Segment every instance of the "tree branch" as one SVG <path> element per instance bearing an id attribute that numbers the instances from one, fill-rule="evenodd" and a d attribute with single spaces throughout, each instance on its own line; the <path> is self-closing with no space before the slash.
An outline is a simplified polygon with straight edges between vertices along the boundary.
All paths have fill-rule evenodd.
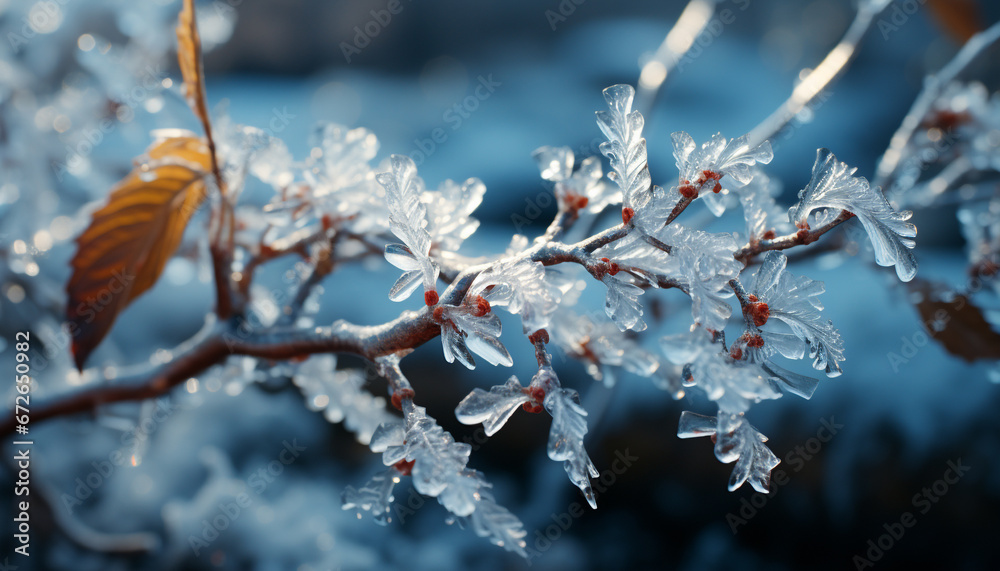
<path id="1" fill-rule="evenodd" d="M 734 257 L 746 265 L 750 263 L 753 257 L 761 253 L 772 250 L 783 250 L 797 246 L 811 244 L 824 234 L 855 216 L 851 213 L 843 209 L 836 218 L 825 224 L 815 229 L 802 229 L 795 233 L 781 236 L 748 244 L 735 253 Z"/>

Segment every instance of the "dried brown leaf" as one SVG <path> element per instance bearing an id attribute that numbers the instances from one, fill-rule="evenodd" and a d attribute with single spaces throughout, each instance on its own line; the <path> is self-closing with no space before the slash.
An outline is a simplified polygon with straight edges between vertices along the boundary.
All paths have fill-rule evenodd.
<path id="1" fill-rule="evenodd" d="M 929 334 L 950 353 L 970 362 L 981 359 L 992 360 L 1000 359 L 1000 335 L 985 319 L 982 311 L 971 302 L 966 296 L 948 291 L 945 287 L 924 281 L 913 285 L 913 289 L 919 293 L 919 299 L 915 305 Z"/>
<path id="2" fill-rule="evenodd" d="M 73 340 L 72 350 L 77 367 L 81 368 L 89 355 L 108 333 L 117 317 L 133 300 L 153 286 L 161 274 L 167 262 L 179 246 L 187 224 L 205 197 L 205 178 L 211 171 L 210 153 L 204 141 L 192 135 L 156 141 L 133 170 L 111 191 L 107 205 L 93 213 L 91 224 L 77 240 L 78 249 L 71 262 L 73 273 L 67 285 L 67 318 Z"/>

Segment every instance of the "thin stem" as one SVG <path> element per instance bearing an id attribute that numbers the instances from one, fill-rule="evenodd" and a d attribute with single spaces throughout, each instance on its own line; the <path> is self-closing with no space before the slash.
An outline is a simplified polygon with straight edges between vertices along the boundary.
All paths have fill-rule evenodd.
<path id="1" fill-rule="evenodd" d="M 750 148 L 754 148 L 778 135 L 798 114 L 815 100 L 817 96 L 841 76 L 855 57 L 860 43 L 872 25 L 875 18 L 890 3 L 883 0 L 863 0 L 860 4 L 855 18 L 842 39 L 827 55 L 817 67 L 810 72 L 794 89 L 791 96 L 771 115 L 749 133 L 748 144 Z"/>
<path id="2" fill-rule="evenodd" d="M 885 188 L 891 183 L 893 178 L 901 166 L 905 148 L 911 141 L 935 102 L 949 85 L 987 50 L 1000 42 L 1000 22 L 972 37 L 951 61 L 939 71 L 926 79 L 923 88 L 899 127 L 891 139 L 890 145 L 883 155 L 876 169 L 873 185 Z"/>
<path id="3" fill-rule="evenodd" d="M 781 236 L 772 239 L 762 240 L 748 244 L 735 253 L 734 257 L 745 264 L 749 264 L 753 257 L 766 251 L 777 250 L 783 250 L 800 245 L 806 245 L 816 241 L 821 236 L 855 216 L 844 209 L 835 219 L 817 228 L 808 230 L 801 230 L 795 233 Z"/>
<path id="4" fill-rule="evenodd" d="M 636 108 L 645 116 L 649 115 L 663 85 L 692 46 L 698 35 L 702 33 L 714 14 L 718 0 L 692 0 L 687 5 L 653 56 L 642 68 L 638 83 L 636 99 Z"/>

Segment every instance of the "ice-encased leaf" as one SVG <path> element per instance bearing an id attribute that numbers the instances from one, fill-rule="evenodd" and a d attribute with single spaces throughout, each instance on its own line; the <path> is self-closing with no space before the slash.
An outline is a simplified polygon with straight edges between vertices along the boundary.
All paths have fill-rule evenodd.
<path id="1" fill-rule="evenodd" d="M 426 409 L 415 405 L 410 401 L 404 401 L 405 439 L 400 445 L 387 447 L 383 455 L 383 462 L 387 465 L 395 464 L 399 458 L 415 462 L 411 471 L 414 486 L 418 492 L 424 495 L 435 497 L 442 493 L 455 478 L 459 477 L 466 466 L 472 447 L 467 443 L 457 443 L 452 436 L 441 428 L 434 419 L 426 415 Z"/>
<path id="2" fill-rule="evenodd" d="M 473 234 L 479 226 L 479 221 L 470 216 L 481 203 L 486 190 L 485 185 L 478 178 L 470 178 L 459 184 L 449 179 L 442 182 L 437 191 L 425 191 L 420 199 L 426 204 L 427 225 L 426 227 L 432 243 L 445 251 L 456 251 L 464 240 Z"/>
<path id="3" fill-rule="evenodd" d="M 810 357 L 814 359 L 813 367 L 826 372 L 828 376 L 834 377 L 841 374 L 840 362 L 844 360 L 842 339 L 830 320 L 824 322 L 820 313 L 823 306 L 818 296 L 825 291 L 824 284 L 806 277 L 793 275 L 785 271 L 787 259 L 781 252 L 769 251 L 763 257 L 755 278 L 752 293 L 762 302 L 768 304 L 770 319 L 777 319 L 787 324 L 793 333 L 808 344 Z"/>
<path id="4" fill-rule="evenodd" d="M 755 490 L 762 493 L 770 493 L 770 471 L 781 462 L 764 444 L 768 439 L 747 422 L 743 414 L 720 413 L 718 417 L 708 417 L 684 411 L 681 416 L 678 437 L 687 438 L 716 435 L 715 454 L 722 463 L 736 462 L 728 484 L 728 490 L 734 491 L 748 481 Z"/>
<path id="5" fill-rule="evenodd" d="M 533 332 L 548 326 L 550 317 L 555 311 L 562 296 L 562 291 L 547 279 L 545 267 L 539 262 L 533 262 L 519 258 L 500 262 L 477 276 L 470 287 L 468 296 L 481 296 L 493 306 L 505 307 L 510 312 L 521 317 L 524 332 Z"/>
<path id="6" fill-rule="evenodd" d="M 572 150 L 568 147 L 556 147 L 544 146 L 535 150 L 532 155 L 538 166 L 540 171 L 541 177 L 545 180 L 556 182 L 568 179 L 572 173 L 575 158 Z"/>
<path id="7" fill-rule="evenodd" d="M 766 372 L 771 375 L 771 379 L 776 383 L 783 392 L 791 393 L 809 400 L 814 393 L 818 385 L 818 380 L 814 378 L 799 374 L 785 369 L 774 363 L 769 361 L 761 364 L 761 368 Z"/>
<path id="8" fill-rule="evenodd" d="M 687 132 L 677 132 L 672 135 L 674 155 L 679 173 L 678 178 L 679 184 L 693 187 L 709 209 L 716 216 L 721 216 L 725 209 L 725 197 L 732 187 L 743 187 L 752 180 L 754 173 L 753 167 L 757 164 L 767 164 L 772 160 L 773 154 L 770 143 L 766 141 L 754 148 L 749 147 L 747 135 L 728 140 L 719 133 L 714 134 L 711 139 L 698 146 Z M 722 176 L 721 180 L 707 177 L 706 172 Z M 715 192 L 717 181 L 719 185 L 718 192 Z"/>
<path id="9" fill-rule="evenodd" d="M 600 160 L 596 157 L 588 157 L 581 161 L 578 168 L 574 173 L 575 157 L 570 147 L 551 147 L 545 146 L 535 150 L 532 155 L 536 161 L 543 179 L 555 182 L 555 195 L 563 202 L 570 194 L 587 199 L 586 212 L 598 213 L 611 204 L 616 204 L 622 201 L 621 189 L 615 185 L 609 185 L 604 181 Z"/>
<path id="10" fill-rule="evenodd" d="M 517 407 L 530 400 L 516 377 L 512 376 L 505 384 L 492 387 L 489 392 L 476 388 L 461 401 L 456 409 L 456 418 L 464 424 L 471 425 L 482 423 L 487 436 L 491 436 L 497 432 L 516 411 Z"/>
<path id="11" fill-rule="evenodd" d="M 657 238 L 671 247 L 670 255 L 664 258 L 661 265 L 649 267 L 649 270 L 673 280 L 691 296 L 694 322 L 708 329 L 719 330 L 724 329 L 733 308 L 726 300 L 733 295 L 728 285 L 730 279 L 737 277 L 744 266 L 732 256 L 738 247 L 732 234 L 724 233 L 717 234 L 688 229 L 674 223 L 662 229 L 656 234 Z"/>
<path id="12" fill-rule="evenodd" d="M 438 496 L 439 503 L 452 513 L 460 517 L 466 517 L 473 513 L 477 508 L 478 497 L 481 489 L 491 486 L 478 471 L 466 468 L 459 471 L 457 475 L 450 481 L 448 485 Z"/>
<path id="13" fill-rule="evenodd" d="M 488 490 L 491 486 L 480 472 L 467 467 L 472 445 L 457 442 L 427 414 L 425 409 L 406 399 L 402 404 L 405 424 L 402 430 L 391 424 L 381 426 L 373 438 L 373 448 L 384 445 L 383 464 L 392 465 L 402 460 L 413 461 L 411 472 L 414 488 L 421 494 L 437 498 L 440 504 L 462 521 L 469 522 L 478 536 L 489 538 L 495 544 L 525 556 L 523 524 L 508 511 L 497 504 Z M 369 500 L 385 483 L 376 482 L 375 491 L 351 493 L 352 503 L 360 506 L 369 501 L 376 506 L 387 502 L 383 500 Z M 392 478 L 391 470 L 387 475 Z M 391 489 L 382 496 L 387 496 Z"/>
<path id="14" fill-rule="evenodd" d="M 379 525 L 387 525 L 391 520 L 389 515 L 393 500 L 392 491 L 399 480 L 398 472 L 391 468 L 383 472 L 378 473 L 359 489 L 356 489 L 352 486 L 347 486 L 342 494 L 342 510 L 355 510 L 359 519 L 366 513 L 370 514 Z"/>
<path id="15" fill-rule="evenodd" d="M 360 234 L 384 232 L 389 223 L 384 193 L 375 179 L 376 174 L 371 162 L 378 152 L 379 144 L 374 134 L 363 127 L 352 129 L 332 123 L 321 123 L 314 129 L 309 146 L 322 151 L 317 159 L 311 156 L 303 167 L 301 173 L 310 191 L 302 204 L 315 206 L 319 214 L 326 214 L 341 220 L 352 230 Z"/>
<path id="16" fill-rule="evenodd" d="M 605 312 L 622 331 L 628 330 L 641 331 L 645 330 L 647 324 L 642 320 L 643 310 L 638 298 L 643 292 L 641 288 L 621 278 L 606 275 L 601 279 L 607 287 L 607 292 L 605 302 Z"/>
<path id="17" fill-rule="evenodd" d="M 369 444 L 371 451 L 378 453 L 383 453 L 390 447 L 397 447 L 403 444 L 405 437 L 405 431 L 404 424 L 398 420 L 394 420 L 380 424 L 376 429 L 373 434 Z M 395 461 L 387 463 L 392 465 Z"/>
<path id="18" fill-rule="evenodd" d="M 509 354 L 499 338 L 502 328 L 499 318 L 492 312 L 482 316 L 474 315 L 467 306 L 443 306 L 441 330 L 442 341 L 445 359 L 450 363 L 457 360 L 470 369 L 475 369 L 475 361 L 471 353 L 474 352 L 484 358 L 493 365 L 511 366 L 513 362 Z"/>
<path id="19" fill-rule="evenodd" d="M 688 411 L 683 411 L 680 416 L 677 437 L 684 439 L 715 435 L 717 422 L 715 417 L 707 416 L 698 414 Z"/>
<path id="20" fill-rule="evenodd" d="M 429 257 L 431 238 L 426 228 L 426 208 L 422 201 L 425 190 L 423 181 L 417 174 L 416 166 L 407 155 L 392 155 L 390 160 L 391 171 L 378 174 L 375 179 L 384 187 L 389 214 L 390 231 L 403 241 L 405 246 L 389 244 L 386 248 L 386 259 L 409 273 L 400 278 L 393 287 L 389 298 L 395 301 L 400 301 L 407 298 L 417 287 L 415 281 L 417 277 L 413 272 L 419 272 L 426 292 L 434 290 L 439 270 Z"/>
<path id="21" fill-rule="evenodd" d="M 792 230 L 792 226 L 787 221 L 786 211 L 778 206 L 774 198 L 780 194 L 780 187 L 765 174 L 759 171 L 754 173 L 752 181 L 740 191 L 739 196 L 744 214 L 748 242 L 754 244 L 765 238 L 766 232 L 771 231 L 776 235 L 783 234 Z"/>
<path id="22" fill-rule="evenodd" d="M 809 223 L 810 214 L 819 209 L 845 210 L 857 216 L 868 234 L 873 246 L 877 263 L 882 266 L 895 266 L 898 277 L 903 281 L 909 281 L 916 275 L 917 263 L 911 250 L 915 245 L 916 227 L 907 221 L 913 214 L 908 211 L 897 212 L 889 204 L 878 187 L 872 188 L 864 177 L 853 177 L 857 169 L 837 160 L 834 154 L 827 149 L 818 149 L 810 183 L 799 192 L 799 202 L 788 210 L 789 220 L 800 227 Z"/>
<path id="23" fill-rule="evenodd" d="M 552 417 L 548 447 L 548 455 L 552 460 L 564 462 L 564 467 L 572 483 L 580 488 L 591 507 L 596 509 L 596 500 L 589 480 L 600 476 L 584 447 L 583 440 L 588 430 L 586 420 L 587 412 L 579 405 L 579 395 L 575 390 L 559 388 L 557 384 L 555 389 L 548 392 L 543 401 L 544 408 Z"/>
<path id="24" fill-rule="evenodd" d="M 600 152 L 609 159 L 612 169 L 608 177 L 622 189 L 624 205 L 637 212 L 649 202 L 651 179 L 647 164 L 646 142 L 642 135 L 644 120 L 640 112 L 631 110 L 635 91 L 631 85 L 618 84 L 607 88 L 602 92 L 610 110 L 596 112 L 598 125 L 608 140 L 600 144 Z"/>
<path id="25" fill-rule="evenodd" d="M 420 269 L 407 271 L 401 275 L 393 285 L 390 290 L 389 295 L 390 300 L 396 302 L 402 301 L 406 299 L 420 286 L 423 273 Z"/>
<path id="26" fill-rule="evenodd" d="M 712 335 L 702 328 L 697 328 L 693 331 L 664 337 L 660 341 L 661 346 L 670 361 L 678 365 L 684 365 L 691 376 L 684 382 L 688 386 L 694 386 L 703 390 L 709 399 L 716 402 L 720 410 L 739 413 L 747 411 L 751 405 L 759 401 L 779 398 L 781 394 L 777 392 L 759 367 L 740 362 L 733 362 L 723 355 L 721 344 L 717 344 L 712 341 Z"/>
<path id="27" fill-rule="evenodd" d="M 392 421 L 395 417 L 386 410 L 386 402 L 384 398 L 375 396 L 362 388 L 365 382 L 364 374 L 360 371 L 352 369 L 336 370 L 336 358 L 331 355 L 314 355 L 299 365 L 292 376 L 292 380 L 302 393 L 310 409 L 322 411 L 325 419 L 332 423 L 343 423 L 346 428 L 355 433 L 357 440 L 364 444 L 368 444 L 381 424 Z"/>
<path id="28" fill-rule="evenodd" d="M 526 533 L 520 520 L 508 510 L 497 503 L 491 493 L 481 489 L 474 511 L 464 520 L 478 536 L 486 538 L 492 543 L 514 553 L 527 557 L 525 537 Z"/>
<path id="29" fill-rule="evenodd" d="M 645 377 L 652 377 L 660 368 L 660 361 L 658 357 L 645 349 L 635 340 L 628 337 L 615 324 L 602 319 L 593 319 L 587 315 L 578 315 L 565 304 L 553 315 L 551 325 L 547 330 L 552 341 L 569 354 L 583 361 L 589 374 L 596 380 L 602 381 L 609 387 L 614 385 L 616 376 L 614 368 L 621 367 L 634 374 Z"/>

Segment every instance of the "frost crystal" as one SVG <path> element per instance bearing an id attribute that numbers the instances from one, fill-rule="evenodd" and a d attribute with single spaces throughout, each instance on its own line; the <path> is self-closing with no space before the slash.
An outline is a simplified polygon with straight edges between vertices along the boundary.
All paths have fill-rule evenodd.
<path id="1" fill-rule="evenodd" d="M 491 493 L 481 489 L 475 511 L 464 520 L 478 536 L 486 538 L 493 544 L 527 558 L 525 537 L 527 533 L 523 528 L 522 522 L 508 510 L 496 502 Z"/>
<path id="2" fill-rule="evenodd" d="M 785 272 L 787 258 L 779 252 L 771 251 L 763 256 L 762 263 L 756 275 L 752 292 L 759 301 L 767 304 L 770 318 L 775 318 L 787 324 L 794 334 L 809 345 L 810 357 L 814 359 L 813 368 L 825 371 L 828 376 L 835 377 L 842 373 L 839 363 L 844 360 L 842 339 L 830 320 L 824 322 L 820 313 L 823 306 L 818 296 L 825 291 L 823 283 Z M 791 356 L 788 352 L 782 351 L 787 356 Z"/>
<path id="3" fill-rule="evenodd" d="M 620 84 L 604 89 L 603 94 L 609 107 L 609 111 L 600 111 L 596 112 L 598 125 L 608 140 L 600 145 L 600 152 L 609 159 L 613 172 L 609 173 L 609 178 L 621 188 L 624 206 L 637 214 L 651 199 L 650 191 L 651 179 L 647 164 L 646 142 L 642 135 L 644 120 L 640 112 L 631 109 L 635 93 L 633 86 Z"/>
<path id="4" fill-rule="evenodd" d="M 672 135 L 674 155 L 679 173 L 679 183 L 682 195 L 694 197 L 698 196 L 702 197 L 710 211 L 716 216 L 721 216 L 726 207 L 724 197 L 729 191 L 729 186 L 743 187 L 752 180 L 754 172 L 752 167 L 757 164 L 767 164 L 772 160 L 773 154 L 770 143 L 766 141 L 753 149 L 749 147 L 747 134 L 729 141 L 718 132 L 709 141 L 698 146 L 687 132 L 677 132 Z"/>
<path id="5" fill-rule="evenodd" d="M 560 387 L 558 378 L 550 367 L 541 367 L 532 380 L 532 386 L 540 386 L 547 392 L 542 405 L 552 417 L 548 447 L 548 455 L 552 460 L 564 462 L 564 467 L 570 479 L 583 493 L 591 507 L 596 509 L 596 500 L 590 482 L 590 478 L 596 478 L 600 475 L 584 448 L 583 439 L 588 430 L 586 420 L 587 413 L 580 405 L 577 391 Z"/>
<path id="6" fill-rule="evenodd" d="M 493 312 L 477 315 L 481 312 L 464 304 L 460 306 L 441 305 L 441 335 L 445 359 L 450 363 L 457 360 L 470 369 L 475 369 L 475 362 L 472 351 L 481 356 L 494 365 L 512 366 L 513 362 L 508 352 L 499 339 L 502 329 L 500 320 Z"/>
<path id="7" fill-rule="evenodd" d="M 597 157 L 588 157 L 581 162 L 577 171 L 573 172 L 575 158 L 572 150 L 568 147 L 552 147 L 546 146 L 535 150 L 532 154 L 538 165 L 543 179 L 555 182 L 555 194 L 561 203 L 569 205 L 574 197 L 587 198 L 585 210 L 591 213 L 598 213 L 604 210 L 608 205 L 620 203 L 623 199 L 620 190 L 605 183 L 600 162 Z"/>
<path id="8" fill-rule="evenodd" d="M 607 292 L 605 302 L 605 312 L 622 331 L 628 330 L 643 331 L 646 327 L 646 323 L 642 320 L 643 310 L 638 298 L 643 292 L 642 288 L 630 282 L 626 276 L 621 278 L 606 275 L 601 279 L 607 287 Z"/>
<path id="9" fill-rule="evenodd" d="M 532 332 L 547 327 L 551 315 L 555 312 L 562 294 L 560 289 L 546 280 L 546 271 L 541 263 L 518 258 L 513 260 L 502 262 L 479 274 L 470 286 L 468 295 L 473 297 L 480 296 L 487 300 L 491 306 L 504 306 L 513 314 L 521 316 L 524 332 Z"/>
<path id="10" fill-rule="evenodd" d="M 679 287 L 689 294 L 692 300 L 692 312 L 695 322 L 711 329 L 723 329 L 733 309 L 725 300 L 733 295 L 728 286 L 728 281 L 737 276 L 744 266 L 732 256 L 737 248 L 735 240 L 731 234 L 715 234 L 686 229 L 675 222 L 650 234 L 636 233 L 601 250 L 597 254 L 613 259 L 620 264 L 625 264 L 644 277 L 649 285 L 658 287 L 657 275 L 667 278 L 675 287 Z M 664 248 L 670 249 L 668 255 Z"/>
<path id="11" fill-rule="evenodd" d="M 416 165 L 407 155 L 391 155 L 391 172 L 378 174 L 376 179 L 385 189 L 390 215 L 390 230 L 405 244 L 388 244 L 385 249 L 385 257 L 392 264 L 405 272 L 392 287 L 389 296 L 392 301 L 401 301 L 409 297 L 422 281 L 428 305 L 434 305 L 429 301 L 436 300 L 436 284 L 438 269 L 429 256 L 431 238 L 425 226 L 426 209 L 422 199 L 424 192 L 424 183 L 417 175 Z M 433 298 L 428 297 L 434 291 Z"/>
<path id="12" fill-rule="evenodd" d="M 358 233 L 383 232 L 389 224 L 383 190 L 375 180 L 376 173 L 371 164 L 380 146 L 374 133 L 362 128 L 350 129 L 333 123 L 322 123 L 313 131 L 311 146 L 319 156 L 311 155 L 302 166 L 301 175 L 306 184 L 276 188 L 285 199 L 271 204 L 268 209 L 275 214 L 271 221 L 287 224 L 287 216 L 305 209 L 311 210 L 317 220 L 324 215 L 343 221 L 353 231 Z"/>
<path id="13" fill-rule="evenodd" d="M 360 520 L 365 512 L 370 514 L 379 525 L 386 525 L 392 520 L 389 516 L 393 500 L 392 492 L 399 479 L 399 474 L 395 469 L 391 468 L 377 474 L 358 490 L 351 486 L 347 486 L 342 495 L 342 510 L 355 510 Z"/>
<path id="14" fill-rule="evenodd" d="M 837 160 L 833 153 L 826 149 L 819 149 L 810 182 L 799 194 L 799 202 L 788 211 L 789 221 L 801 228 L 809 228 L 811 214 L 818 209 L 827 217 L 834 216 L 843 209 L 858 216 L 872 243 L 877 263 L 882 266 L 895 266 L 898 277 L 903 281 L 909 281 L 916 275 L 917 263 L 911 250 L 915 245 L 916 227 L 907 221 L 913 214 L 909 211 L 896 212 L 888 203 L 878 188 L 872 188 L 864 177 L 853 177 L 857 169 Z"/>
<path id="15" fill-rule="evenodd" d="M 460 402 L 456 410 L 456 418 L 464 424 L 471 425 L 482 423 L 487 436 L 491 436 L 497 432 L 516 411 L 517 407 L 530 400 L 524 389 L 516 377 L 512 376 L 505 384 L 492 387 L 489 392 L 476 388 Z"/>
<path id="16" fill-rule="evenodd" d="M 355 370 L 336 370 L 336 358 L 331 355 L 318 355 L 311 357 L 300 365 L 292 377 L 293 382 L 301 390 L 309 408 L 313 410 L 322 410 L 325 418 L 332 423 L 344 423 L 345 427 L 355 433 L 358 441 L 368 445 L 377 427 L 394 418 L 386 409 L 386 402 L 384 398 L 375 396 L 361 388 L 365 381 L 363 372 Z"/>
<path id="17" fill-rule="evenodd" d="M 678 436 L 682 438 L 689 438 L 716 435 L 715 454 L 722 463 L 736 462 L 728 486 L 730 492 L 738 489 L 744 482 L 749 481 L 752 487 L 760 493 L 769 493 L 771 470 L 781 462 L 764 444 L 768 439 L 747 422 L 743 414 L 721 413 L 718 418 L 699 415 L 684 410 L 679 423 Z"/>
<path id="18" fill-rule="evenodd" d="M 454 251 L 458 249 L 463 241 L 474 233 L 479 225 L 479 221 L 471 217 L 472 212 L 480 205 L 486 189 L 484 184 L 477 178 L 469 178 L 461 185 L 449 179 L 444 181 L 437 191 L 425 191 L 420 199 L 426 204 L 427 218 L 427 230 L 430 236 L 432 246 L 436 246 L 443 250 Z"/>
<path id="19" fill-rule="evenodd" d="M 780 194 L 780 187 L 762 172 L 758 171 L 753 174 L 753 179 L 739 194 L 740 201 L 743 208 L 746 223 L 747 241 L 751 244 L 755 244 L 764 239 L 772 238 L 777 235 L 786 233 L 792 230 L 792 226 L 787 222 L 786 211 L 777 205 L 774 198 Z"/>
<path id="20" fill-rule="evenodd" d="M 567 353 L 576 357 L 585 363 L 588 373 L 596 380 L 602 381 L 609 387 L 615 384 L 615 368 L 622 367 L 627 371 L 643 377 L 654 377 L 658 382 L 662 373 L 660 359 L 622 332 L 616 324 L 586 315 L 578 315 L 572 309 L 587 283 L 582 280 L 569 284 L 559 309 L 553 316 L 548 331 L 553 342 Z"/>
<path id="21" fill-rule="evenodd" d="M 469 443 L 458 443 L 431 418 L 423 407 L 416 406 L 409 400 L 403 400 L 404 427 L 392 423 L 381 426 L 372 440 L 372 450 L 383 449 L 383 463 L 390 467 L 402 461 L 414 462 L 410 474 L 417 492 L 438 499 L 439 503 L 455 516 L 471 523 L 476 533 L 509 550 L 525 555 L 523 524 L 507 510 L 497 505 L 487 490 L 491 486 L 478 471 L 467 468 L 471 447 Z M 344 493 L 345 509 L 349 509 L 346 502 L 365 510 L 364 505 L 381 506 L 390 492 L 383 491 L 386 484 L 377 478 L 357 492 Z"/>
<path id="22" fill-rule="evenodd" d="M 723 354 L 721 345 L 713 342 L 712 334 L 699 327 L 691 332 L 661 338 L 661 345 L 668 360 L 678 365 L 685 365 L 686 374 L 684 380 L 685 386 L 696 386 L 704 391 L 709 399 L 716 402 L 720 410 L 729 412 L 740 413 L 747 411 L 753 403 L 763 400 L 775 399 L 781 396 L 770 384 L 759 368 L 729 361 Z"/>

